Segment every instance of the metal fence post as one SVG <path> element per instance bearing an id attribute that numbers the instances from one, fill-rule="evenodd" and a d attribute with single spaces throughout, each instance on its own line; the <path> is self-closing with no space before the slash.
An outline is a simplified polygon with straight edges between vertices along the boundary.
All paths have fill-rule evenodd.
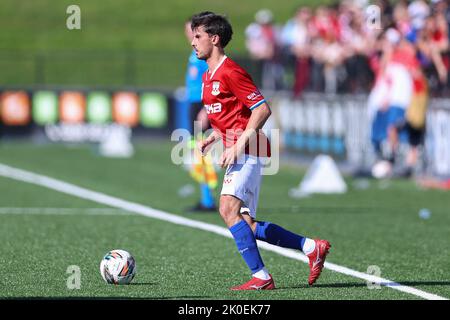
<path id="1" fill-rule="evenodd" d="M 126 61 L 125 62 L 125 75 L 124 79 L 126 85 L 134 85 L 135 83 L 136 69 L 135 71 L 136 61 L 136 56 L 134 51 L 131 47 L 126 50 L 125 57 Z"/>
<path id="2" fill-rule="evenodd" d="M 40 53 L 37 53 L 35 56 L 35 83 L 38 84 L 45 84 L 45 58 L 44 54 Z"/>

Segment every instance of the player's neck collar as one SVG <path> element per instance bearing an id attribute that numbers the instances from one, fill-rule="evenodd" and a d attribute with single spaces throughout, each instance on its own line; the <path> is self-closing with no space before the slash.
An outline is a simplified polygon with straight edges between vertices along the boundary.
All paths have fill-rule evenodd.
<path id="1" fill-rule="evenodd" d="M 223 63 L 226 59 L 227 57 L 228 56 L 224 55 L 219 63 L 212 72 L 209 77 L 209 79 L 213 79 L 211 78 L 213 77 L 215 73 Z"/>

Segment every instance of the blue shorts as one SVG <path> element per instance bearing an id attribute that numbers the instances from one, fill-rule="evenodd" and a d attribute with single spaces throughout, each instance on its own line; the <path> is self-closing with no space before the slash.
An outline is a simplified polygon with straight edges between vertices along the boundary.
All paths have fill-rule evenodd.
<path id="1" fill-rule="evenodd" d="M 404 108 L 399 107 L 395 106 L 391 106 L 386 110 L 379 110 L 376 114 L 374 120 L 372 124 L 372 130 L 371 139 L 372 143 L 376 145 L 384 141 L 387 137 L 387 131 L 390 126 L 394 126 L 398 128 L 399 136 L 399 140 L 402 142 L 406 142 L 408 138 L 408 133 L 404 126 L 405 122 L 405 112 Z"/>
<path id="2" fill-rule="evenodd" d="M 387 123 L 388 127 L 395 126 L 395 127 L 400 129 L 401 128 L 405 125 L 405 109 L 397 106 L 390 106 L 388 109 L 387 114 L 388 112 L 387 119 Z"/>
<path id="3" fill-rule="evenodd" d="M 371 139 L 373 144 L 378 144 L 385 140 L 387 138 L 388 116 L 388 111 L 380 110 L 378 110 L 373 121 L 372 126 Z"/>

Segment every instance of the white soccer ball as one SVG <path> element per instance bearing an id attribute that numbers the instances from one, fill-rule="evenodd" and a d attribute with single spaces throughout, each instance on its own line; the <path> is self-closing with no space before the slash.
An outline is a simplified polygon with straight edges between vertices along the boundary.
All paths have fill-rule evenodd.
<path id="1" fill-rule="evenodd" d="M 107 283 L 112 284 L 129 284 L 133 279 L 136 273 L 136 265 L 135 260 L 132 255 L 128 252 L 124 250 L 117 249 L 109 252 L 104 256 L 100 264 L 100 272 L 102 277 Z"/>
<path id="2" fill-rule="evenodd" d="M 389 161 L 384 160 L 377 162 L 372 168 L 372 175 L 374 178 L 381 179 L 387 178 L 391 176 L 392 172 L 392 165 Z"/>

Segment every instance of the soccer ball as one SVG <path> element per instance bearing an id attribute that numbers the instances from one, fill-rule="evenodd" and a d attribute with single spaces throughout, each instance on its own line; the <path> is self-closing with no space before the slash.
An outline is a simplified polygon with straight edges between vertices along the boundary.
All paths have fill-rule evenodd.
<path id="1" fill-rule="evenodd" d="M 374 178 L 381 179 L 389 178 L 392 174 L 392 165 L 389 161 L 383 160 L 378 162 L 372 167 L 372 175 Z"/>
<path id="2" fill-rule="evenodd" d="M 104 256 L 100 264 L 100 272 L 102 277 L 107 283 L 112 284 L 129 284 L 135 276 L 136 272 L 136 265 L 135 260 L 132 255 L 128 252 L 124 250 L 117 249 L 109 252 Z"/>

